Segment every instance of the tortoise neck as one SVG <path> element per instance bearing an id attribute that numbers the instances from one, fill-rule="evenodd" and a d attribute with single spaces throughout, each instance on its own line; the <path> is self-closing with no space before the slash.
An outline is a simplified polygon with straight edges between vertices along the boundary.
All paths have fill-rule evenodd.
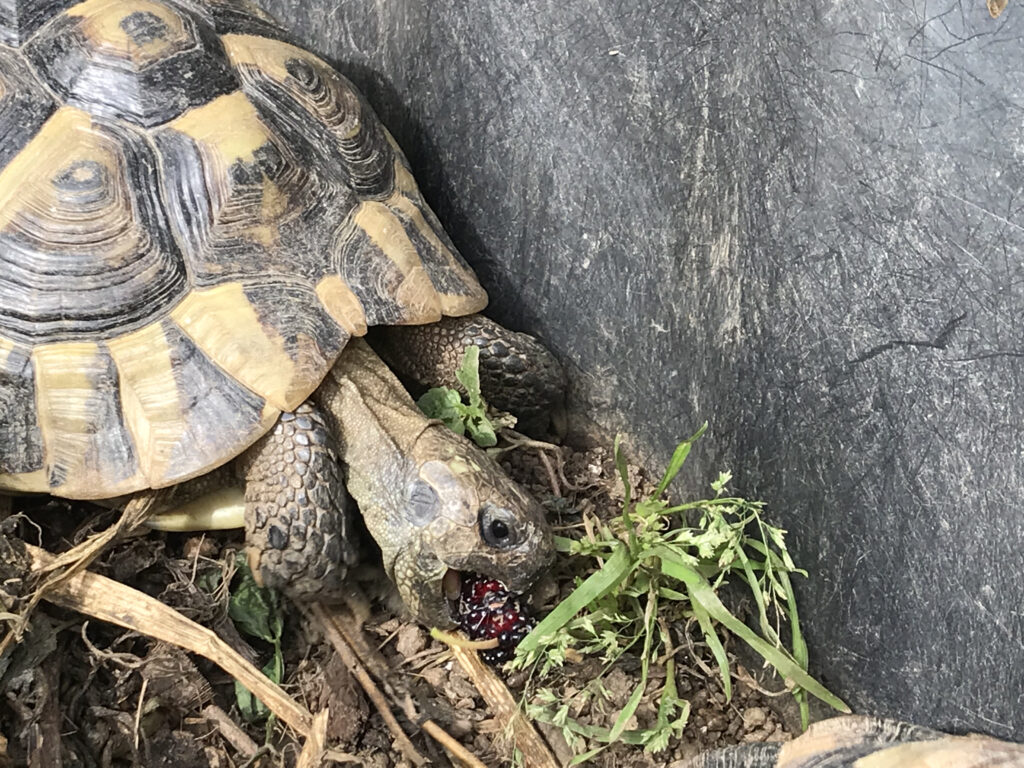
<path id="1" fill-rule="evenodd" d="M 341 460 L 347 467 L 349 492 L 359 505 L 371 534 L 387 550 L 381 536 L 386 538 L 404 523 L 399 518 L 410 474 L 416 474 L 410 460 L 417 441 L 436 424 L 425 417 L 415 404 L 408 393 L 386 365 L 362 339 L 351 339 L 314 397 L 327 415 L 340 442 Z"/>

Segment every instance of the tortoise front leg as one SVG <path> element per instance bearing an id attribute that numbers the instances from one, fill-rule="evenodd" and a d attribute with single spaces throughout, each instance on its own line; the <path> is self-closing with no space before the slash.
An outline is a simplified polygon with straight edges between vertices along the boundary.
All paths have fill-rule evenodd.
<path id="1" fill-rule="evenodd" d="M 280 588 L 293 597 L 323 599 L 338 594 L 347 569 L 356 561 L 352 520 L 334 436 L 327 427 L 318 407 L 307 401 L 292 413 L 283 413 L 274 428 L 239 459 L 239 467 L 245 482 L 245 527 L 252 571 L 264 585 Z"/>
<path id="2" fill-rule="evenodd" d="M 374 330 L 370 340 L 376 351 L 400 376 L 422 386 L 446 386 L 462 390 L 455 376 L 466 348 L 473 344 L 480 349 L 479 368 L 482 394 L 489 404 L 500 410 L 510 412 L 518 418 L 517 429 L 533 436 L 542 437 L 551 426 L 556 434 L 564 433 L 564 402 L 566 383 L 564 370 L 552 354 L 535 337 L 509 330 L 481 314 L 459 317 L 445 317 L 439 322 L 425 325 L 380 327 Z"/>

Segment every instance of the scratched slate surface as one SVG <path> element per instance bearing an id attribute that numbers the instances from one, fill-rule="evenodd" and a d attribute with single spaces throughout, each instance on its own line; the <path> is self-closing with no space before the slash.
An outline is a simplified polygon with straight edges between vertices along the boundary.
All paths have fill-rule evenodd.
<path id="1" fill-rule="evenodd" d="M 265 5 L 311 47 L 339 64 L 365 91 L 408 153 L 427 196 L 492 293 L 492 315 L 541 336 L 573 367 L 577 397 L 605 428 L 626 430 L 636 451 L 656 464 L 705 418 L 714 426 L 686 476 L 692 489 L 726 464 L 735 471 L 737 490 L 767 498 L 812 577 L 800 590 L 815 670 L 859 711 L 898 716 L 932 726 L 1024 739 L 1024 460 L 1024 265 L 1024 127 L 1024 5 L 1013 1 L 1000 19 L 991 20 L 981 0 L 666 3 L 653 0 L 489 0 L 481 2 L 273 0 Z"/>

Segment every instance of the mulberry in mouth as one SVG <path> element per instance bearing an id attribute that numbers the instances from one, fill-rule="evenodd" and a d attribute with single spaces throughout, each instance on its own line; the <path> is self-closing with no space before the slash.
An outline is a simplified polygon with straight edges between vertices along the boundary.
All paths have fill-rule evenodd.
<path id="1" fill-rule="evenodd" d="M 457 611 L 460 625 L 472 640 L 498 639 L 498 647 L 480 651 L 480 657 L 487 663 L 494 665 L 503 663 L 511 658 L 517 645 L 529 632 L 536 623 L 526 612 L 517 596 L 509 592 L 499 581 L 472 574 L 465 574 L 459 598 Z"/>

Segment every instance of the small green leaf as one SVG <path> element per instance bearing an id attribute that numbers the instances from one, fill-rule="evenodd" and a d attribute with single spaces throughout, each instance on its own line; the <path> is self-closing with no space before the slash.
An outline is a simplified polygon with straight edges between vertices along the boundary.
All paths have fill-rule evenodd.
<path id="1" fill-rule="evenodd" d="M 280 683 L 283 677 L 283 656 L 281 646 L 281 637 L 283 630 L 283 619 L 277 594 L 274 590 L 259 586 L 255 581 L 244 556 L 240 554 L 236 559 L 237 571 L 233 590 L 228 603 L 229 616 L 241 632 L 272 644 L 274 649 L 271 658 L 263 668 L 264 673 L 273 683 Z M 246 688 L 235 680 L 236 700 L 240 711 L 247 721 L 252 722 L 266 718 L 269 713 L 267 707 Z"/>
<path id="2" fill-rule="evenodd" d="M 457 434 L 464 435 L 466 429 L 463 417 L 463 407 L 458 391 L 443 387 L 431 388 L 418 399 L 417 405 L 426 416 L 442 421 L 447 427 Z"/>
<path id="3" fill-rule="evenodd" d="M 457 379 L 466 392 L 465 403 L 462 395 L 454 389 L 446 387 L 431 388 L 418 399 L 417 404 L 424 415 L 441 421 L 456 434 L 466 435 L 481 447 L 491 447 L 497 444 L 496 428 L 487 415 L 487 404 L 481 396 L 478 367 L 480 349 L 474 345 L 469 345 L 465 351 L 460 365 L 455 374 Z M 499 418 L 499 424 L 505 424 L 503 420 Z"/>
<path id="4" fill-rule="evenodd" d="M 675 450 L 667 468 L 653 495 L 654 498 L 660 498 L 664 493 L 668 486 L 677 475 L 687 458 L 694 442 L 702 436 L 708 427 L 708 423 L 704 421 L 704 424 L 689 438 L 678 445 Z"/>
<path id="5" fill-rule="evenodd" d="M 228 605 L 229 615 L 242 632 L 270 643 L 279 643 L 283 626 L 283 621 L 276 592 L 270 589 L 261 587 L 255 582 L 245 557 L 239 554 L 236 560 L 237 568 L 236 581 Z"/>
<path id="6" fill-rule="evenodd" d="M 475 416 L 466 420 L 465 424 L 470 437 L 478 446 L 486 448 L 497 445 L 497 437 L 494 428 L 486 416 Z"/>
<path id="7" fill-rule="evenodd" d="M 252 722 L 258 718 L 257 707 L 259 703 L 248 689 L 235 679 L 234 683 L 236 700 L 239 710 L 243 717 L 248 722 Z"/>
<path id="8" fill-rule="evenodd" d="M 477 406 L 482 402 L 479 377 L 479 348 L 471 344 L 465 349 L 461 363 L 455 374 L 457 379 L 465 388 L 470 406 Z"/>

